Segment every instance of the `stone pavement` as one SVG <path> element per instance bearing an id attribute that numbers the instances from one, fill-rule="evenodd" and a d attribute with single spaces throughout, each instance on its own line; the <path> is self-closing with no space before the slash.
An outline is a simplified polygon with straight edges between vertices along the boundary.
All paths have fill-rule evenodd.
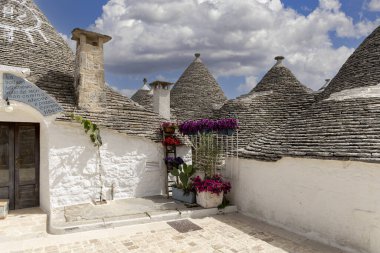
<path id="1" fill-rule="evenodd" d="M 26 233 L 15 233 L 16 229 L 8 233 L 6 227 L 1 225 L 4 222 L 10 223 L 19 221 L 15 219 L 0 221 L 1 230 L 7 234 L 16 234 L 4 241 L 3 234 L 0 235 L 0 253 L 32 253 L 36 252 L 53 253 L 83 253 L 102 252 L 106 253 L 123 252 L 176 252 L 180 253 L 189 252 L 252 252 L 275 253 L 342 253 L 343 251 L 331 248 L 285 231 L 268 225 L 242 215 L 236 214 L 219 215 L 198 219 L 188 219 L 196 227 L 200 227 L 201 229 L 184 233 L 180 233 L 166 222 L 160 222 L 92 231 L 62 235 L 52 235 L 41 232 L 42 223 L 37 227 L 32 216 L 30 223 L 22 219 L 30 216 L 25 215 L 21 218 L 21 222 L 25 222 Z M 35 236 L 31 236 L 31 227 L 37 229 Z"/>

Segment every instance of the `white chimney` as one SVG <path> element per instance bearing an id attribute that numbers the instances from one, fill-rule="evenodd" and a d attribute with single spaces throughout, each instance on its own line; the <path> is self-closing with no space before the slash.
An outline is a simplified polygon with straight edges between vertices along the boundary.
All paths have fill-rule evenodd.
<path id="1" fill-rule="evenodd" d="M 283 63 L 282 63 L 285 58 L 284 56 L 276 56 L 275 59 L 277 61 L 275 65 L 275 67 L 282 67 L 283 65 Z"/>
<path id="2" fill-rule="evenodd" d="M 153 92 L 153 110 L 164 118 L 168 120 L 170 120 L 170 87 L 173 83 L 159 81 L 155 81 L 150 84 L 151 87 Z"/>

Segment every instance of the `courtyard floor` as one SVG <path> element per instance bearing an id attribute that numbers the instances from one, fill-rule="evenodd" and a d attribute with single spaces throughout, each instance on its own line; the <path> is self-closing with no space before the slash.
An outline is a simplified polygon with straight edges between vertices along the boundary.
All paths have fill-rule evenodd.
<path id="1" fill-rule="evenodd" d="M 121 252 L 228 252 L 299 253 L 337 253 L 342 251 L 311 241 L 305 238 L 236 213 L 232 214 L 218 215 L 197 219 L 187 219 L 173 223 L 165 221 L 138 225 L 61 235 L 51 235 L 46 232 L 46 216 L 38 209 L 27 209 L 11 213 L 6 220 L 0 220 L 0 252 L 5 253 L 27 252 L 64 253 L 102 252 L 106 253 Z"/>

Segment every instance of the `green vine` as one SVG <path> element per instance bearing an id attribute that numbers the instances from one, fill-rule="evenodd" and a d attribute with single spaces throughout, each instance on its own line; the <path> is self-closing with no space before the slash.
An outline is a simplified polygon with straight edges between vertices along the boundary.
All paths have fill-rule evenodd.
<path id="1" fill-rule="evenodd" d="M 85 131 L 85 133 L 89 135 L 91 140 L 95 147 L 99 148 L 103 145 L 102 140 L 100 133 L 100 130 L 97 124 L 91 122 L 90 120 L 86 119 L 85 119 L 81 116 L 76 115 L 72 114 L 71 116 L 72 120 L 74 120 L 82 125 Z"/>
<path id="2" fill-rule="evenodd" d="M 100 203 L 103 203 L 104 198 L 103 197 L 103 184 L 102 173 L 103 169 L 100 151 L 100 147 L 103 145 L 102 139 L 100 134 L 100 130 L 97 124 L 93 123 L 89 120 L 77 115 L 71 114 L 71 119 L 79 123 L 83 126 L 85 133 L 89 135 L 91 141 L 97 149 L 97 159 L 98 163 L 97 166 L 99 178 L 100 185 L 99 198 Z"/>

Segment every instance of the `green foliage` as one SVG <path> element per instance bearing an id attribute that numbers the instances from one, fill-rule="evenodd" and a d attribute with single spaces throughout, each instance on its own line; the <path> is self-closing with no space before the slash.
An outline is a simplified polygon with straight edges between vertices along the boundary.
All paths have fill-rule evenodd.
<path id="1" fill-rule="evenodd" d="M 191 165 L 183 164 L 178 168 L 174 168 L 171 172 L 172 175 L 176 177 L 177 181 L 177 188 L 181 188 L 182 189 L 186 192 L 188 192 L 191 190 L 192 186 L 190 178 L 193 176 L 196 170 L 194 169 L 196 168 Z"/>
<path id="2" fill-rule="evenodd" d="M 102 139 L 100 134 L 100 130 L 98 126 L 94 123 L 93 123 L 89 120 L 77 115 L 71 114 L 71 119 L 79 123 L 83 126 L 85 133 L 89 135 L 91 141 L 94 145 L 94 146 L 99 148 L 103 143 L 102 144 Z"/>
<path id="3" fill-rule="evenodd" d="M 196 155 L 196 159 L 195 166 L 200 170 L 205 172 L 205 175 L 210 177 L 216 173 L 216 169 L 220 162 L 222 152 L 221 147 L 217 142 L 215 138 L 210 134 L 201 134 L 199 137 L 199 143 L 195 151 Z"/>
<path id="4" fill-rule="evenodd" d="M 77 115 L 71 114 L 71 119 L 81 124 L 83 127 L 86 134 L 89 135 L 91 141 L 97 149 L 97 150 L 96 154 L 98 159 L 97 160 L 98 173 L 100 186 L 99 193 L 99 202 L 103 204 L 103 189 L 102 168 L 102 162 L 100 152 L 100 147 L 103 145 L 99 127 L 94 123 L 93 123 L 89 120 Z"/>
<path id="5" fill-rule="evenodd" d="M 223 195 L 223 200 L 222 204 L 221 204 L 216 208 L 220 209 L 223 209 L 229 205 L 230 203 L 230 201 L 224 196 Z"/>

